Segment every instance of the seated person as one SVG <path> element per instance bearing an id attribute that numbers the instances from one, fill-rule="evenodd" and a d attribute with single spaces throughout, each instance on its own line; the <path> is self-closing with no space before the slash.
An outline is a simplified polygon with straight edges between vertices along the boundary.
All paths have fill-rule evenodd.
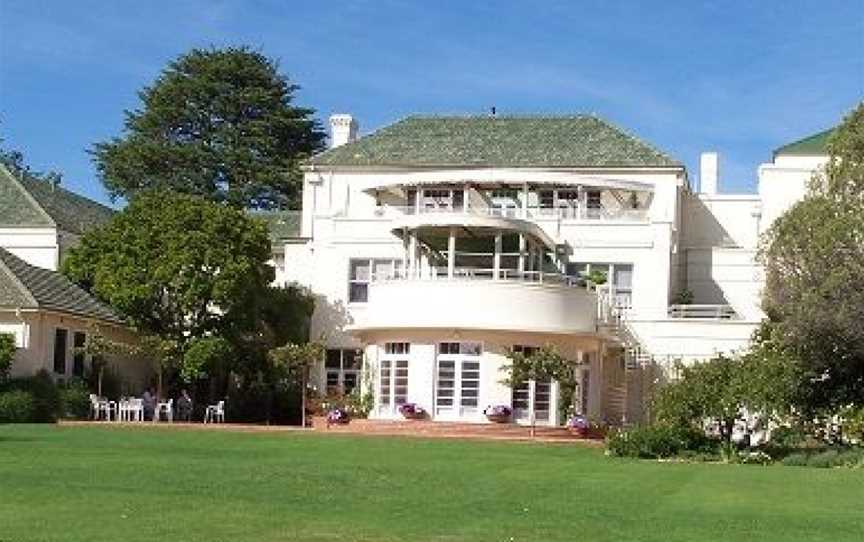
<path id="1" fill-rule="evenodd" d="M 183 389 L 177 403 L 177 416 L 179 420 L 186 421 L 191 421 L 193 406 L 192 400 L 186 389 Z"/>
<path id="2" fill-rule="evenodd" d="M 153 418 L 156 405 L 156 398 L 151 387 L 144 391 L 142 398 L 143 414 L 145 420 L 152 420 Z"/>

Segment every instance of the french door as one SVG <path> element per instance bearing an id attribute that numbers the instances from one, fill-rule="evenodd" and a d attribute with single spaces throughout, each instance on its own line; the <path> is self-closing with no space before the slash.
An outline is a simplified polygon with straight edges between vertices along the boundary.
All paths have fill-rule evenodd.
<path id="1" fill-rule="evenodd" d="M 482 354 L 482 346 L 478 343 L 469 343 L 439 343 L 436 368 L 435 418 L 455 420 L 477 418 L 480 413 L 479 404 L 480 382 L 480 358 Z"/>
<path id="2" fill-rule="evenodd" d="M 512 389 L 513 418 L 519 423 L 531 423 L 532 415 L 535 423 L 546 424 L 551 421 L 552 406 L 551 395 L 552 386 L 550 381 L 536 381 L 532 380 L 523 383 Z"/>
<path id="3" fill-rule="evenodd" d="M 378 413 L 387 415 L 396 413 L 401 405 L 407 403 L 408 387 L 409 362 L 410 343 L 385 343 L 385 354 L 380 361 L 378 385 Z"/>

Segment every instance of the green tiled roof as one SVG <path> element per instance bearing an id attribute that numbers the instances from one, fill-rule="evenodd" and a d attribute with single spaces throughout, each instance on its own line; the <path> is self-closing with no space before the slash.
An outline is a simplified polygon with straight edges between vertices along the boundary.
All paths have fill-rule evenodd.
<path id="1" fill-rule="evenodd" d="M 314 156 L 308 163 L 319 166 L 394 166 L 551 167 L 679 167 L 681 163 L 647 143 L 594 116 L 576 115 L 571 116 L 414 116 L 406 118 L 357 140 Z"/>
<path id="2" fill-rule="evenodd" d="M 300 236 L 301 222 L 301 212 L 297 211 L 259 211 L 250 215 L 265 222 L 269 231 L 271 241 L 274 242 L 290 238 L 296 238 Z"/>
<path id="3" fill-rule="evenodd" d="M 54 226 L 63 231 L 77 235 L 81 235 L 89 229 L 108 221 L 114 213 L 112 209 L 43 180 L 35 179 L 26 175 L 19 177 L 8 170 L 4 165 L 0 164 L 0 225 L 5 226 L 39 227 Z"/>
<path id="4" fill-rule="evenodd" d="M 38 309 L 51 310 L 116 323 L 122 323 L 122 319 L 110 308 L 70 281 L 60 273 L 30 265 L 6 250 L 0 247 L 0 307 L 7 308 Z"/>
<path id="5" fill-rule="evenodd" d="M 816 155 L 828 155 L 827 143 L 834 131 L 834 128 L 832 128 L 793 142 L 780 147 L 774 151 L 774 155 L 805 155 L 809 156 Z"/>

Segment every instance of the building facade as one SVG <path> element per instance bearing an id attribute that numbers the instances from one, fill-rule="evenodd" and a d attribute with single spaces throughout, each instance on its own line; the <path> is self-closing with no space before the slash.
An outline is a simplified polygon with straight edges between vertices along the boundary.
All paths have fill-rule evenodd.
<path id="1" fill-rule="evenodd" d="M 663 152 L 597 117 L 410 117 L 358 139 L 356 121 L 346 114 L 331 117 L 332 147 L 306 164 L 301 217 L 283 216 L 277 224 L 299 224 L 299 230 L 283 229 L 273 247 L 278 282 L 295 282 L 308 287 L 317 299 L 311 334 L 327 343 L 327 356 L 315 374 L 322 393 L 349 393 L 360 388 L 374 396 L 373 418 L 400 419 L 399 405 L 410 402 L 422 406 L 434 420 L 483 422 L 486 406 L 512 406 L 515 420 L 559 425 L 565 404 L 594 419 L 616 424 L 645 417 L 644 398 L 663 380 L 676 360 L 687 362 L 747 349 L 749 338 L 763 316 L 758 304 L 762 273 L 754 258 L 759 236 L 776 216 L 802 195 L 807 179 L 824 160 L 824 149 L 809 157 L 794 147 L 778 149 L 773 162 L 760 167 L 760 194 L 719 194 L 717 154 L 702 155 L 699 193 L 692 191 L 685 166 Z M 575 364 L 579 381 L 574 397 L 561 397 L 556 382 L 526 382 L 512 390 L 502 382 L 509 352 L 553 344 Z"/>

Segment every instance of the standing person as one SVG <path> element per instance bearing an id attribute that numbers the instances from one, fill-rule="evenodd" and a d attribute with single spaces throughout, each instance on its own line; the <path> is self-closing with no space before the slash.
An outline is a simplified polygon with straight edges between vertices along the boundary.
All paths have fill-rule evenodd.
<path id="1" fill-rule="evenodd" d="M 191 421 L 193 406 L 192 400 L 186 389 L 183 389 L 177 403 L 178 413 L 178 418 L 183 421 Z"/>
<path id="2" fill-rule="evenodd" d="M 152 388 L 147 388 L 144 392 L 142 396 L 142 400 L 145 420 L 152 420 L 154 414 L 156 403 L 156 398 L 153 392 Z"/>

